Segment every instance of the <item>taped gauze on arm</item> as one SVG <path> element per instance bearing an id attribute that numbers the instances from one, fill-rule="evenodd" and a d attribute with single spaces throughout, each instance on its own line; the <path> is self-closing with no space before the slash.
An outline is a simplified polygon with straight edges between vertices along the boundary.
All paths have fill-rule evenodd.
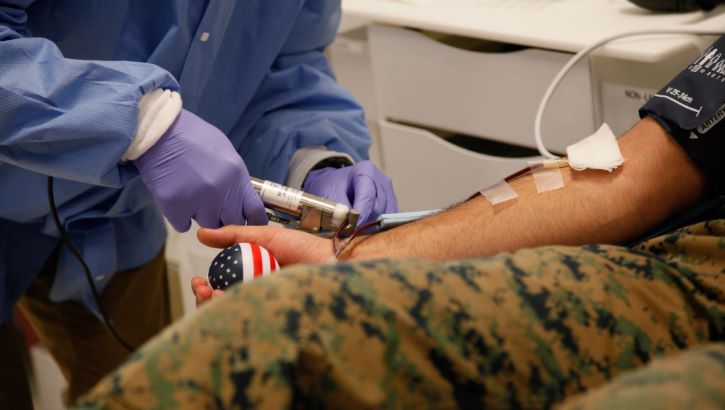
<path id="1" fill-rule="evenodd" d="M 592 169 L 605 170 L 610 172 L 619 167 L 624 161 L 618 142 L 615 136 L 608 125 L 604 122 L 597 132 L 577 143 L 570 146 L 566 149 L 569 164 L 569 167 L 577 171 L 581 171 L 585 169 Z"/>

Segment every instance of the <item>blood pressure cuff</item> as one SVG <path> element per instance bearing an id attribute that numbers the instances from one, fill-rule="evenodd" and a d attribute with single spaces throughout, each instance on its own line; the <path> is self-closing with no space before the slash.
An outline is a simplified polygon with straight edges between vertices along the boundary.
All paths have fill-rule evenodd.
<path id="1" fill-rule="evenodd" d="M 659 122 L 687 153 L 698 167 L 704 172 L 716 194 L 725 194 L 725 118 L 725 36 L 723 36 L 696 58 L 691 64 L 640 108 L 640 118 L 649 115 Z"/>

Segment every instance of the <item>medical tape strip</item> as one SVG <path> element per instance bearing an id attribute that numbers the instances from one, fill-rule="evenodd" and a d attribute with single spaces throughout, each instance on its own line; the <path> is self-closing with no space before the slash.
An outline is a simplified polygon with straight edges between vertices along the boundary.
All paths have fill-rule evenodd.
<path id="1" fill-rule="evenodd" d="M 480 192 L 492 205 L 496 205 L 500 203 L 515 199 L 519 196 L 511 187 L 506 181 L 502 180 L 496 184 L 482 190 Z"/>
<path id="2" fill-rule="evenodd" d="M 564 182 L 559 167 L 546 167 L 541 165 L 541 162 L 529 162 L 529 166 L 535 182 L 537 190 L 537 193 L 542 193 L 559 189 L 564 187 Z"/>

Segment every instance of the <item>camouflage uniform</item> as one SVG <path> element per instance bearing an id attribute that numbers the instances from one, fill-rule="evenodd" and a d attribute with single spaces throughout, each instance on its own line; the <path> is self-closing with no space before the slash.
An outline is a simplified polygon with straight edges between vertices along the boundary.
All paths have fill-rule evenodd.
<path id="1" fill-rule="evenodd" d="M 643 410 L 720 409 L 725 408 L 725 342 L 694 349 L 674 359 L 660 359 L 643 369 L 623 375 L 593 392 L 568 400 L 560 410 L 591 410 L 634 409 Z"/>
<path id="2" fill-rule="evenodd" d="M 346 408 L 547 408 L 660 357 L 723 337 L 725 333 L 725 220 L 711 220 L 653 239 L 634 248 L 598 245 L 528 249 L 491 258 L 441 263 L 415 260 L 293 267 L 263 280 L 240 285 L 162 333 L 102 382 L 78 404 L 78 408 Z M 722 382 L 722 359 L 702 369 L 718 373 Z M 623 389 L 616 386 L 613 401 Z M 608 397 L 606 389 L 595 397 Z M 662 395 L 682 392 L 663 390 Z"/>

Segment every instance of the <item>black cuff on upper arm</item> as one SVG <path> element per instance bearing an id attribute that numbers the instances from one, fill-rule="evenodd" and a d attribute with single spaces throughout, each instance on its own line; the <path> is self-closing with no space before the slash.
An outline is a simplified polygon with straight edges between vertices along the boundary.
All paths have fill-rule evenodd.
<path id="1" fill-rule="evenodd" d="M 725 114 L 725 35 L 705 51 L 640 109 L 640 117 L 650 116 L 659 122 L 692 159 L 695 164 L 703 171 L 715 193 L 725 193 Z"/>

